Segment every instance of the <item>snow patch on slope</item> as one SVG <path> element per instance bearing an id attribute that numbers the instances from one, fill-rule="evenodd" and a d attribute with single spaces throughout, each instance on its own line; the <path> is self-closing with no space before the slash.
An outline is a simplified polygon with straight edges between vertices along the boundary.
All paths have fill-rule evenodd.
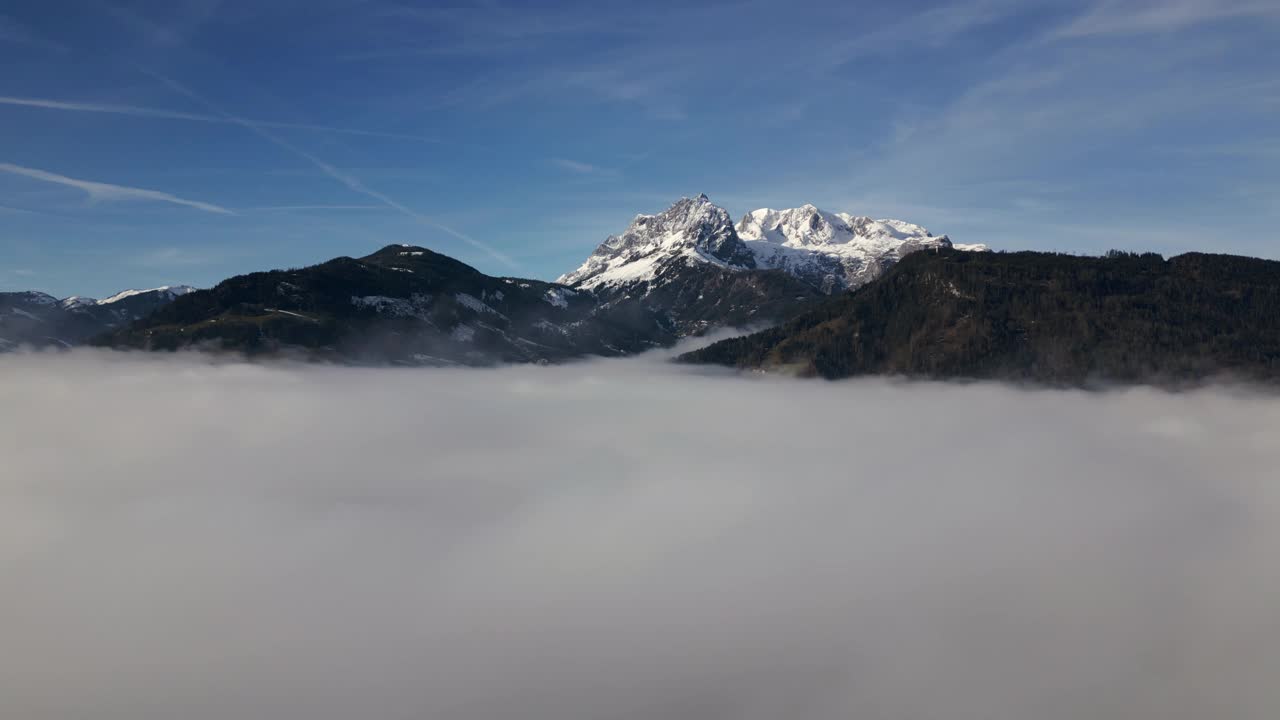
<path id="1" fill-rule="evenodd" d="M 544 294 L 544 300 L 555 307 L 564 309 L 569 307 L 568 298 L 576 296 L 576 292 L 567 288 L 552 287 Z"/>
<path id="2" fill-rule="evenodd" d="M 81 296 L 72 296 L 57 302 L 60 307 L 67 310 L 73 310 L 98 305 L 99 301 L 95 299 Z"/>
<path id="3" fill-rule="evenodd" d="M 110 297 L 97 302 L 98 305 L 107 305 L 118 302 L 127 298 L 149 293 L 161 293 L 166 294 L 170 300 L 196 291 L 196 288 L 183 285 L 178 286 L 162 286 L 157 288 L 141 290 L 135 289 L 126 290 Z"/>
<path id="4" fill-rule="evenodd" d="M 479 313 L 489 313 L 501 317 L 505 317 L 501 313 L 474 296 L 464 293 L 455 293 L 455 300 L 461 305 Z"/>

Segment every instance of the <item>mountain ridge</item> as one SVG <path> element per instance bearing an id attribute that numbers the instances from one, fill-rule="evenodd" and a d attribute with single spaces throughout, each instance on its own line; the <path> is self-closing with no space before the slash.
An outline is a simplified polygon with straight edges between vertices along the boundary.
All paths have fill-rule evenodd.
<path id="1" fill-rule="evenodd" d="M 735 226 L 728 212 L 702 195 L 682 198 L 661 213 L 637 215 L 621 234 L 608 236 L 577 269 L 558 277 L 558 282 L 597 293 L 611 303 L 633 302 L 667 317 L 680 335 L 698 334 L 711 327 L 777 323 L 786 320 L 823 298 L 869 281 L 910 252 L 936 247 L 951 247 L 950 240 L 910 223 L 827 213 L 811 205 L 783 211 L 764 209 L 750 212 Z M 721 298 L 719 302 L 707 302 L 709 296 Z"/>
<path id="2" fill-rule="evenodd" d="M 299 353 L 305 357 L 355 363 L 423 365 L 488 365 L 501 362 L 552 362 L 585 355 L 624 355 L 671 342 L 675 336 L 654 317 L 629 307 L 606 308 L 590 293 L 538 280 L 489 276 L 460 261 L 416 245 L 390 245 L 361 258 L 343 256 L 308 267 L 251 273 L 232 277 L 209 289 L 186 294 L 141 321 L 93 340 L 96 345 L 153 350 L 197 348 L 250 354 Z"/>
<path id="3" fill-rule="evenodd" d="M 587 289 L 633 285 L 655 281 L 660 266 L 674 262 L 705 263 L 727 270 L 782 270 L 829 294 L 851 289 L 870 280 L 906 254 L 921 249 L 953 246 L 948 235 L 936 236 L 923 227 L 904 221 L 826 212 L 811 204 L 784 210 L 764 208 L 749 212 L 735 225 L 726 210 L 713 204 L 706 194 L 682 198 L 661 213 L 637 215 L 622 234 L 607 237 L 578 268 L 557 278 L 557 282 Z M 961 247 L 969 251 L 987 250 L 985 245 L 970 244 Z"/>

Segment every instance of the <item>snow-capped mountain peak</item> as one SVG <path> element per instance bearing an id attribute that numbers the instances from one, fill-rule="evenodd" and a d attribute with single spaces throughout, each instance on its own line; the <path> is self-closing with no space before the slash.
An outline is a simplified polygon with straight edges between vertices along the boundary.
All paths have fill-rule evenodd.
<path id="1" fill-rule="evenodd" d="M 793 247 L 802 247 L 845 242 L 853 236 L 853 232 L 842 218 L 822 211 L 812 205 L 807 204 L 799 208 L 785 210 L 761 209 L 748 213 L 736 227 L 740 237 L 745 240 L 766 241 Z"/>
<path id="2" fill-rule="evenodd" d="M 763 208 L 749 212 L 734 226 L 725 210 L 714 205 L 704 194 L 693 198 L 682 198 L 661 214 L 637 216 L 624 233 L 607 238 L 580 268 L 559 278 L 559 282 L 589 289 L 618 289 L 646 282 L 650 292 L 662 276 L 673 277 L 669 268 L 703 264 L 734 271 L 761 269 L 780 269 L 827 293 L 855 288 L 873 279 L 906 254 L 920 249 L 954 247 L 947 236 L 936 236 L 923 227 L 906 221 L 824 211 L 811 203 L 789 209 Z M 962 249 L 975 251 L 987 249 L 980 245 L 965 245 Z"/>
<path id="3" fill-rule="evenodd" d="M 748 269 L 755 267 L 754 258 L 738 236 L 728 212 L 713 204 L 704 193 L 692 198 L 682 198 L 665 211 L 652 215 L 637 215 L 623 234 L 608 237 L 578 269 L 559 277 L 558 282 L 588 289 L 652 280 L 667 263 L 677 261 L 687 264 L 708 263 L 725 268 Z"/>

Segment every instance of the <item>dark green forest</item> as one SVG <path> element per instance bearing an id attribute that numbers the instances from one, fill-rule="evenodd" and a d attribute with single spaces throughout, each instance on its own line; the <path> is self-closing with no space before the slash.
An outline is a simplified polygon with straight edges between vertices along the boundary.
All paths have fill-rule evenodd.
<path id="1" fill-rule="evenodd" d="M 1280 379 L 1280 262 L 1235 256 L 1193 253 L 1172 257 L 1114 251 L 1100 258 L 1036 252 L 974 253 L 946 251 L 913 253 L 876 281 L 830 301 L 781 326 L 748 336 L 724 341 L 681 357 L 686 362 L 781 370 L 832 379 L 868 374 L 885 374 L 911 377 L 997 379 L 1077 386 L 1111 382 L 1143 382 L 1171 386 L 1220 376 L 1273 381 Z"/>

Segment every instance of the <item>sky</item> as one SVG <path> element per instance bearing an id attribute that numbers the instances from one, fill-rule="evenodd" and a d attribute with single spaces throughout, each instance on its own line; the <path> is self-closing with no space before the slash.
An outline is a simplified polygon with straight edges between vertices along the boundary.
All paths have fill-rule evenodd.
<path id="1" fill-rule="evenodd" d="M 834 383 L 705 373 L 652 356 L 550 367 L 512 366 L 493 370 L 369 369 L 218 362 L 193 354 L 76 353 L 0 355 L 0 638 L 0 717 L 36 720 L 351 720 L 534 720 L 597 719 L 868 720 L 1274 720 L 1280 701 L 1280 627 L 1274 615 L 1280 582 L 1279 398 L 1261 389 L 1031 391 L 990 383 L 940 384 L 871 379 Z"/>
<path id="2" fill-rule="evenodd" d="M 909 220 L 961 242 L 1084 253 L 1120 248 L 1173 254 L 1193 250 L 1280 257 L 1280 0 L 965 0 L 949 3 L 749 0 L 621 2 L 399 2 L 385 0 L 13 0 L 0 9 L 0 287 L 103 297 L 124 288 L 180 283 L 207 287 L 233 274 L 365 254 L 392 242 L 425 245 L 493 274 L 551 279 L 575 267 L 606 235 L 622 231 L 635 214 L 661 211 L 678 197 L 706 193 L 736 218 L 754 208 L 815 204 L 826 210 Z"/>

